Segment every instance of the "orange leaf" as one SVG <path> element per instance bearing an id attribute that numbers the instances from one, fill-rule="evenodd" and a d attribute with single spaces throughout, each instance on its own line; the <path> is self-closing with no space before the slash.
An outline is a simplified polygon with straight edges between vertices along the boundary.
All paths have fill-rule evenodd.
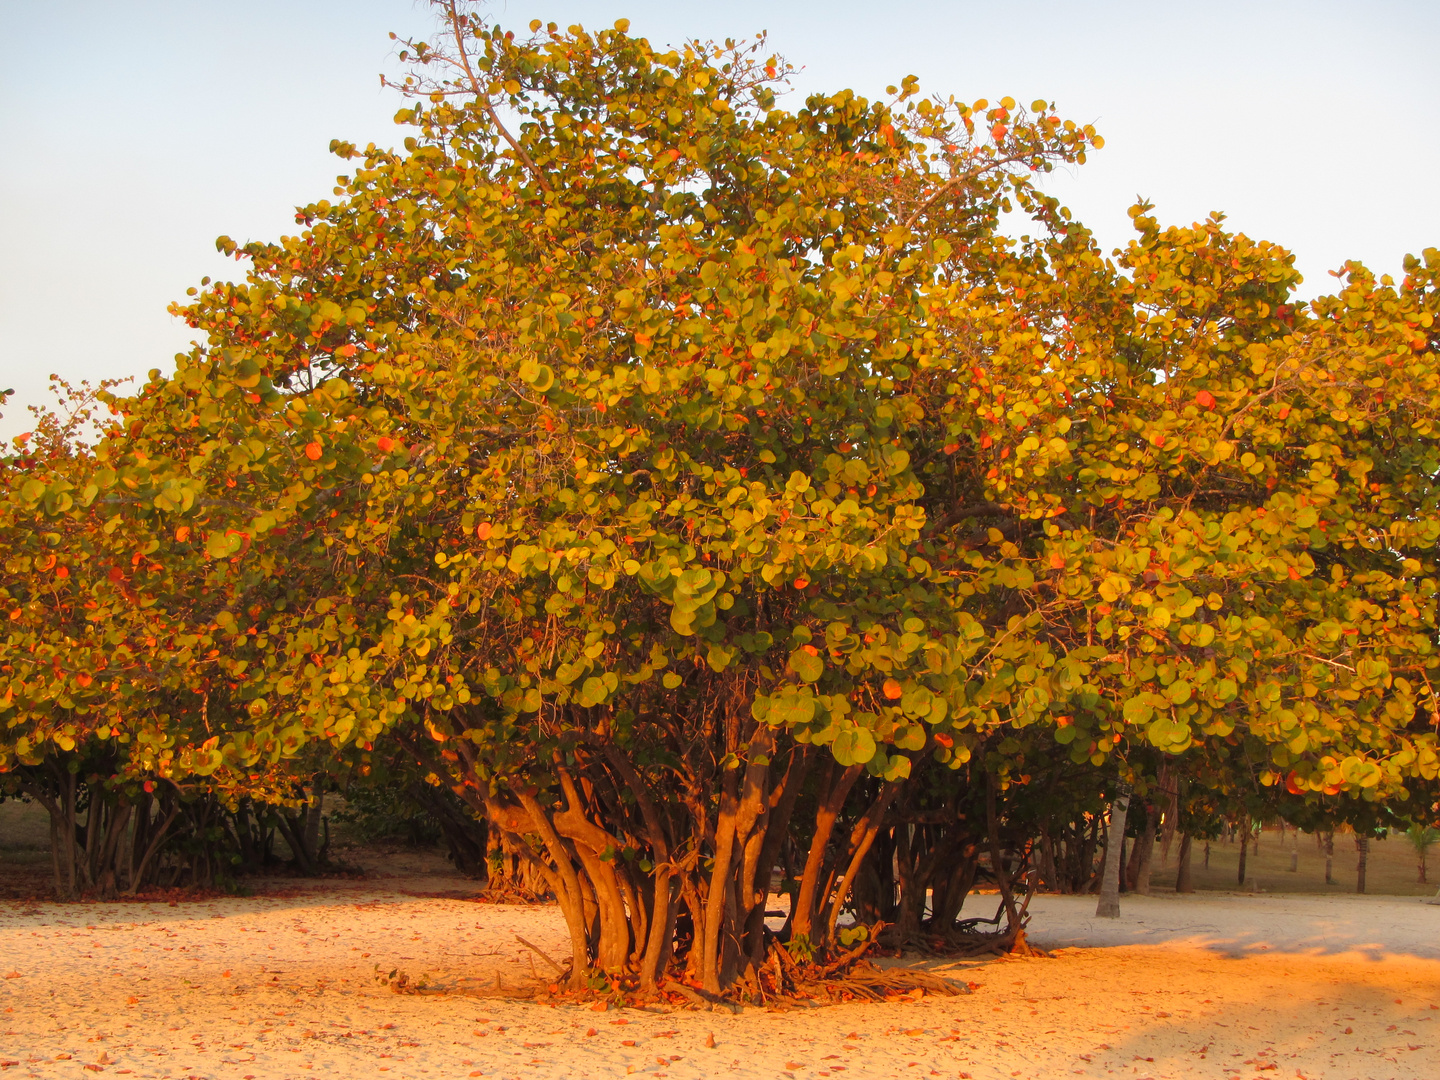
<path id="1" fill-rule="evenodd" d="M 892 700 L 900 698 L 903 693 L 903 689 L 900 683 L 893 678 L 887 678 L 882 685 L 882 690 L 885 697 Z"/>
<path id="2" fill-rule="evenodd" d="M 382 436 L 377 441 L 377 446 L 381 452 L 388 453 L 392 450 L 395 444 L 394 440 L 387 436 Z"/>
<path id="3" fill-rule="evenodd" d="M 490 537 L 492 530 L 492 523 L 487 521 L 479 524 L 476 528 L 477 537 L 482 540 L 486 540 Z"/>
<path id="4" fill-rule="evenodd" d="M 311 442 L 305 446 L 304 451 L 305 455 L 312 461 L 318 460 L 322 456 L 323 448 L 319 442 Z"/>
<path id="5" fill-rule="evenodd" d="M 1208 390 L 1201 390 L 1195 396 L 1195 402 L 1202 407 L 1208 409 L 1213 408 L 1216 403 L 1215 397 Z"/>
<path id="6" fill-rule="evenodd" d="M 795 589 L 799 590 L 803 590 L 808 587 L 810 583 L 808 578 L 801 576 L 795 579 L 793 583 Z"/>
<path id="7" fill-rule="evenodd" d="M 189 538 L 191 530 L 189 526 L 179 526 L 175 532 L 175 539 L 179 542 L 186 542 Z"/>

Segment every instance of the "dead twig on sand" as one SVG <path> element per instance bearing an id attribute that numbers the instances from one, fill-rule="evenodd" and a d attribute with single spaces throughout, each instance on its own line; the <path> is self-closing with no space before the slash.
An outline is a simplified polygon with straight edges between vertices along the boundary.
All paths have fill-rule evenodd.
<path id="1" fill-rule="evenodd" d="M 543 959 L 563 977 L 568 977 L 569 972 L 556 961 L 537 946 L 520 935 L 514 934 L 516 939 L 529 950 Z"/>

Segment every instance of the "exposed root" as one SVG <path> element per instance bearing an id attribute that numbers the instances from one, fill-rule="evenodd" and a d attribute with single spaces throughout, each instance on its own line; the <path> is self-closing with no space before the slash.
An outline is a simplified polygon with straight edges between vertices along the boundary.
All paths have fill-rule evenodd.
<path id="1" fill-rule="evenodd" d="M 838 1002 L 861 1000 L 879 1001 L 901 997 L 914 998 L 927 995 L 942 996 L 955 996 L 972 992 L 969 987 L 926 971 L 900 967 L 881 969 L 866 961 L 860 961 L 842 976 L 795 983 L 795 994 L 811 1001 Z"/>

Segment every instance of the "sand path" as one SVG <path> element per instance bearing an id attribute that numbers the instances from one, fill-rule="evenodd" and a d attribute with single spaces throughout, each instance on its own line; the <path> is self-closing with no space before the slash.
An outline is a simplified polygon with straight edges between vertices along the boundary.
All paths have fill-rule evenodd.
<path id="1" fill-rule="evenodd" d="M 580 1078 L 640 1075 L 692 1078 L 1086 1077 L 1434 1078 L 1440 1072 L 1440 908 L 1404 898 L 1231 896 L 1126 898 L 1121 921 L 1093 920 L 1093 898 L 1043 897 L 1036 901 L 1032 940 L 1056 951 L 1054 958 L 930 966 L 979 985 L 965 997 L 729 1015 L 553 1006 L 469 996 L 478 989 L 532 978 L 532 955 L 514 940 L 518 932 L 555 956 L 564 953 L 563 926 L 554 907 L 499 906 L 425 895 L 426 882 L 330 884 L 323 891 L 180 904 L 0 904 L 0 1076 L 171 1078 L 413 1077 Z M 375 981 L 376 965 L 382 973 L 397 968 L 448 993 L 400 996 Z"/>

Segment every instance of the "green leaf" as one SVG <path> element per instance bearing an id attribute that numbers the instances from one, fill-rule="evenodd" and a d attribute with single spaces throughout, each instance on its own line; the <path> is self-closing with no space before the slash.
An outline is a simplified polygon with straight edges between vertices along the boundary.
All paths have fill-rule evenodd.
<path id="1" fill-rule="evenodd" d="M 790 667 L 803 679 L 809 683 L 814 683 L 822 676 L 825 666 L 822 658 L 808 649 L 802 646 L 791 653 L 789 659 Z"/>
<path id="2" fill-rule="evenodd" d="M 1127 723 L 1137 725 L 1147 723 L 1153 714 L 1153 709 L 1143 697 L 1136 696 L 1127 700 L 1122 709 L 1122 715 Z"/>
<path id="3" fill-rule="evenodd" d="M 847 767 L 854 764 L 866 764 L 876 755 L 876 744 L 870 732 L 864 728 L 848 727 L 838 733 L 831 745 L 832 754 L 838 763 Z"/>

